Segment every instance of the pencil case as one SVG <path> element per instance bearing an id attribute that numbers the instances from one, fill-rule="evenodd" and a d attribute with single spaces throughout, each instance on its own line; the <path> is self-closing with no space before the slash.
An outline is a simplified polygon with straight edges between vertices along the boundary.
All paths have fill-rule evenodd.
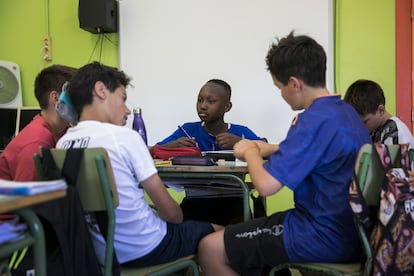
<path id="1" fill-rule="evenodd" d="M 188 165 L 207 166 L 211 166 L 216 164 L 213 158 L 206 156 L 176 156 L 171 159 L 173 165 Z"/>
<path id="2" fill-rule="evenodd" d="M 168 160 L 174 157 L 187 155 L 188 156 L 201 156 L 201 152 L 198 148 L 194 147 L 188 147 L 170 148 L 159 145 L 155 145 L 152 149 L 152 155 L 153 159 L 157 159 Z"/>

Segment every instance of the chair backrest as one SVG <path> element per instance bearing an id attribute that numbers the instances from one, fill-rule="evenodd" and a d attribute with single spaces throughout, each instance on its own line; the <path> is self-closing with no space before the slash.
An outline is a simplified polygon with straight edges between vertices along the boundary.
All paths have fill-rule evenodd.
<path id="1" fill-rule="evenodd" d="M 104 192 L 105 186 L 109 189 L 109 194 L 114 207 L 118 206 L 118 194 L 116 188 L 114 177 L 110 161 L 107 153 L 104 148 L 85 148 L 80 164 L 76 187 L 81 199 L 83 209 L 88 212 L 107 210 L 108 207 L 105 201 L 105 196 Z M 68 150 L 52 148 L 50 151 L 58 169 L 62 170 L 67 153 Z M 41 164 L 40 157 L 36 153 L 34 157 L 39 177 L 41 178 L 45 177 Z"/>
<path id="2" fill-rule="evenodd" d="M 112 275 L 113 248 L 115 224 L 115 209 L 118 204 L 118 195 L 109 156 L 104 148 L 84 148 L 83 155 L 81 160 L 77 179 L 76 186 L 84 211 L 89 212 L 106 211 L 108 218 L 107 227 L 106 244 L 107 242 L 104 269 L 104 275 Z M 57 149 L 49 149 L 58 169 L 62 171 L 68 151 L 73 150 Z M 45 178 L 45 171 L 43 170 L 42 157 L 36 153 L 34 156 L 35 165 L 40 179 Z"/>

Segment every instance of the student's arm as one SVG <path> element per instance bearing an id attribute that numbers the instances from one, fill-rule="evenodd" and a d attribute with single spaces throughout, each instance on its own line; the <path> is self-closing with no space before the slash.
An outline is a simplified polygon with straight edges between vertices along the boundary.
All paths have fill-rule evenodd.
<path id="1" fill-rule="evenodd" d="M 158 144 L 162 146 L 171 148 L 188 147 L 197 147 L 197 142 L 194 138 L 194 137 L 187 136 L 187 131 L 189 131 L 183 128 L 184 126 L 190 128 L 192 128 L 191 124 L 187 123 L 182 126 L 181 128 L 180 126 L 169 136 L 165 138 L 157 143 Z"/>
<path id="2" fill-rule="evenodd" d="M 259 140 L 255 141 L 254 141 L 258 147 L 259 147 L 261 156 L 264 157 L 268 157 L 279 149 L 279 145 L 277 144 L 270 144 L 266 142 Z"/>
<path id="3" fill-rule="evenodd" d="M 162 145 L 162 146 L 170 148 L 189 147 L 197 147 L 197 143 L 196 143 L 195 139 L 191 139 L 187 137 L 181 137 L 173 141 L 163 144 Z"/>
<path id="4" fill-rule="evenodd" d="M 39 148 L 40 148 L 39 144 L 31 143 L 24 146 L 20 151 L 18 155 L 18 159 L 19 161 L 15 169 L 14 176 L 14 181 L 32 181 L 39 180 L 35 166 L 33 158 L 34 153 L 39 153 Z M 46 144 L 45 147 L 49 147 Z M 49 146 L 52 147 L 54 146 Z"/>
<path id="5" fill-rule="evenodd" d="M 175 200 L 171 197 L 166 188 L 164 184 L 158 174 L 154 174 L 154 175 L 145 180 L 140 183 L 141 187 L 145 190 L 155 206 L 157 210 L 160 217 L 165 220 L 172 223 L 179 223 L 183 221 L 183 214 L 181 209 Z"/>
<path id="6" fill-rule="evenodd" d="M 266 171 L 263 167 L 263 159 L 261 153 L 263 147 L 263 151 L 270 151 L 270 149 L 275 149 L 278 145 L 272 145 L 268 146 L 261 143 L 268 143 L 261 141 L 253 141 L 244 139 L 234 145 L 234 155 L 238 158 L 247 162 L 248 169 L 253 185 L 260 195 L 264 196 L 268 196 L 276 193 L 284 186 L 279 181 Z"/>

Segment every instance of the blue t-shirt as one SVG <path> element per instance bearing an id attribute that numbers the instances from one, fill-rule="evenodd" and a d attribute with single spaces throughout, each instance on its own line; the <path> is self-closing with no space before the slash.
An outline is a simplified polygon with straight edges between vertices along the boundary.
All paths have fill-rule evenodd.
<path id="1" fill-rule="evenodd" d="M 284 185 L 291 189 L 294 193 L 295 208 L 288 211 L 284 221 L 284 244 L 288 255 L 291 261 L 301 262 L 317 260 L 327 262 L 354 261 L 359 258 L 361 251 L 360 241 L 354 224 L 352 212 L 349 203 L 349 188 L 358 151 L 363 144 L 371 143 L 369 133 L 358 115 L 352 107 L 341 100 L 339 95 L 332 95 L 316 99 L 308 109 L 298 115 L 289 130 L 286 139 L 280 143 L 278 151 L 271 155 L 268 162 L 264 164 L 264 168 Z"/>
<path id="2" fill-rule="evenodd" d="M 212 151 L 223 150 L 217 143 L 215 136 L 206 132 L 202 125 L 201 121 L 197 122 L 191 122 L 183 124 L 182 126 L 190 136 L 194 138 L 198 144 L 199 149 L 202 151 Z M 229 127 L 227 131 L 229 133 L 252 140 L 260 140 L 261 138 L 257 136 L 254 132 L 245 126 L 234 124 L 229 124 Z M 178 129 L 169 136 L 156 144 L 162 145 L 175 140 L 181 137 L 186 137 L 185 133 L 180 129 Z"/>

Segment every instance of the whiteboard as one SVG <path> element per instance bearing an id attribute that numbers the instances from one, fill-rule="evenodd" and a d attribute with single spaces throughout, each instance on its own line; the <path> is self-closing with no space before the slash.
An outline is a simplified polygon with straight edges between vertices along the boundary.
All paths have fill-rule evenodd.
<path id="1" fill-rule="evenodd" d="M 166 137 L 182 123 L 199 120 L 196 110 L 197 95 L 202 85 L 208 80 L 214 78 L 223 79 L 231 85 L 233 108 L 224 116 L 226 122 L 246 125 L 260 136 L 265 137 L 272 143 L 277 143 L 284 139 L 295 113 L 282 98 L 279 91 L 273 84 L 270 74 L 266 69 L 265 58 L 270 44 L 277 37 L 282 38 L 292 30 L 297 34 L 303 34 L 311 36 L 323 46 L 328 55 L 327 74 L 327 87 L 333 93 L 333 7 L 332 0 L 210 0 L 119 0 L 119 41 L 120 69 L 133 78 L 127 90 L 127 104 L 130 108 L 141 107 L 147 130 L 148 144 L 152 145 Z M 132 116 L 128 120 L 127 127 L 132 126 Z"/>

